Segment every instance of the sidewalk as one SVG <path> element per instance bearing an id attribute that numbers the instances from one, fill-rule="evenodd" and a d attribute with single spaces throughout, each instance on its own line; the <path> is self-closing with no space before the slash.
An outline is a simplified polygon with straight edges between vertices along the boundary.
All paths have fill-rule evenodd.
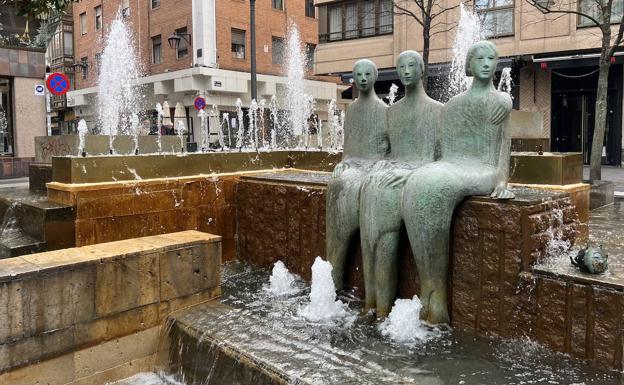
<path id="1" fill-rule="evenodd" d="M 624 167 L 606 166 L 602 166 L 602 180 L 606 181 L 610 181 L 615 183 L 615 194 L 616 198 L 624 198 Z M 583 172 L 584 170 L 584 178 L 586 181 L 589 177 L 589 166 L 585 166 Z"/>
<path id="2" fill-rule="evenodd" d="M 0 179 L 0 189 L 5 188 L 15 188 L 24 187 L 28 188 L 29 183 L 29 179 L 30 178 L 26 177 L 24 178 L 4 179 Z"/>

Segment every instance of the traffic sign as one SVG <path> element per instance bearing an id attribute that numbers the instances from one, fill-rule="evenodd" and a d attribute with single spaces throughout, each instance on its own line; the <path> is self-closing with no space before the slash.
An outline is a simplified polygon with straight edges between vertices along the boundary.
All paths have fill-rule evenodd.
<path id="1" fill-rule="evenodd" d="M 197 97 L 194 102 L 194 106 L 197 111 L 203 110 L 206 106 L 206 100 L 202 97 Z"/>
<path id="2" fill-rule="evenodd" d="M 46 82 L 47 87 L 49 91 L 53 94 L 57 96 L 63 95 L 69 91 L 70 87 L 70 82 L 67 76 L 62 73 L 53 73 L 49 75 L 49 76 Z"/>
<path id="3" fill-rule="evenodd" d="M 45 88 L 43 85 L 39 84 L 36 84 L 34 90 L 35 96 L 44 96 L 45 92 Z"/>

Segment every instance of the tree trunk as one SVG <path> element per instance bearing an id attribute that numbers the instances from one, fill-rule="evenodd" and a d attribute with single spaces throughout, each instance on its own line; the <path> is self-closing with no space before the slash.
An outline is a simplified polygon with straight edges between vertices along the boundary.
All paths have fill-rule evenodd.
<path id="1" fill-rule="evenodd" d="M 429 23 L 425 23 L 425 26 L 423 26 L 423 52 L 422 56 L 424 65 L 423 80 L 423 86 L 425 90 L 427 90 L 428 80 L 429 65 L 430 43 L 430 28 Z"/>
<path id="2" fill-rule="evenodd" d="M 590 181 L 592 182 L 601 180 L 601 168 L 602 154 L 608 109 L 607 103 L 608 87 L 608 79 L 610 64 L 610 58 L 606 57 L 608 54 L 609 47 L 603 47 L 603 52 L 600 59 L 599 66 L 599 77 L 597 87 L 597 91 L 595 107 L 595 115 L 593 141 L 592 142 L 590 164 Z"/>

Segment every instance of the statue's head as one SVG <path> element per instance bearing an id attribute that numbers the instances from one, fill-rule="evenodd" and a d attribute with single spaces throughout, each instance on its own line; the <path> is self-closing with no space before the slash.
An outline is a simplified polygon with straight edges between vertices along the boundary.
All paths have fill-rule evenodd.
<path id="1" fill-rule="evenodd" d="M 409 50 L 401 53 L 398 58 L 397 63 L 397 71 L 401 81 L 404 86 L 408 86 L 416 84 L 421 81 L 424 71 L 424 63 L 421 56 L 417 51 Z"/>
<path id="2" fill-rule="evenodd" d="M 483 80 L 491 80 L 494 76 L 495 71 L 498 63 L 498 53 L 495 45 L 488 41 L 481 41 L 472 45 L 468 51 L 466 58 L 465 68 L 467 76 L 472 76 L 476 79 Z"/>
<path id="3" fill-rule="evenodd" d="M 353 69 L 353 76 L 354 82 L 357 88 L 361 91 L 367 92 L 373 88 L 378 76 L 378 71 L 376 66 L 371 60 L 365 59 L 361 59 L 356 62 Z"/>

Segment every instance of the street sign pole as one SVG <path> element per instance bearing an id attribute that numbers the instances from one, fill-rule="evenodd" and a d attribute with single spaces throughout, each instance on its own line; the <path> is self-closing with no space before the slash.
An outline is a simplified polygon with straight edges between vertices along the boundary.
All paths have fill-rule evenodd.
<path id="1" fill-rule="evenodd" d="M 46 112 L 47 137 L 52 135 L 51 118 L 51 106 L 50 93 L 46 86 L 45 90 Z M 46 83 L 47 83 L 48 77 L 51 75 L 48 73 L 46 73 L 45 78 Z"/>

